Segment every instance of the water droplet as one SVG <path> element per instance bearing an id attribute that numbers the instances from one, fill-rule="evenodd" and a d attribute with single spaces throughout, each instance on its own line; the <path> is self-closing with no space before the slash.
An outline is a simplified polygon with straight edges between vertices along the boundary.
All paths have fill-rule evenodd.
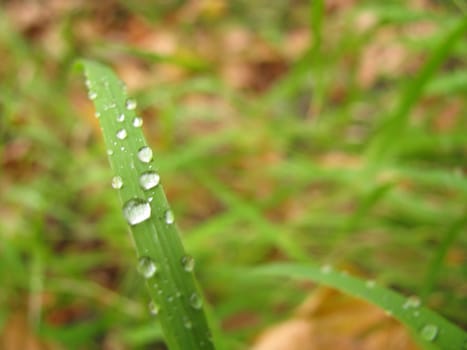
<path id="1" fill-rule="evenodd" d="M 189 272 L 193 271 L 195 264 L 195 262 L 194 258 L 189 255 L 186 255 L 182 257 L 181 262 L 182 265 L 184 270 L 187 272 Z"/>
<path id="2" fill-rule="evenodd" d="M 190 329 L 192 328 L 192 322 L 186 317 L 183 318 L 183 323 L 185 328 Z"/>
<path id="3" fill-rule="evenodd" d="M 133 120 L 132 125 L 135 127 L 141 127 L 143 124 L 143 119 L 139 117 L 135 117 Z"/>
<path id="4" fill-rule="evenodd" d="M 154 276 L 157 270 L 157 266 L 156 265 L 152 260 L 151 258 L 144 256 L 139 258 L 138 263 L 137 270 L 144 278 L 148 279 Z"/>
<path id="5" fill-rule="evenodd" d="M 128 99 L 126 102 L 126 106 L 127 110 L 132 110 L 136 109 L 137 105 L 137 102 L 136 101 L 132 99 Z"/>
<path id="6" fill-rule="evenodd" d="M 97 97 L 97 93 L 94 91 L 89 91 L 88 96 L 90 100 L 95 100 Z"/>
<path id="7" fill-rule="evenodd" d="M 118 115 L 117 118 L 117 122 L 123 122 L 125 119 L 125 115 L 122 113 Z"/>
<path id="8" fill-rule="evenodd" d="M 411 296 L 409 297 L 408 297 L 403 305 L 403 308 L 406 309 L 413 308 L 417 308 L 419 307 L 421 303 L 420 299 L 416 296 Z"/>
<path id="9" fill-rule="evenodd" d="M 114 176 L 112 179 L 112 183 L 111 183 L 113 188 L 116 189 L 121 189 L 123 186 L 123 182 L 121 177 L 119 176 Z"/>
<path id="10" fill-rule="evenodd" d="M 98 118 L 100 118 L 101 114 L 100 112 L 96 111 L 95 113 L 95 117 Z"/>
<path id="11" fill-rule="evenodd" d="M 151 189 L 155 187 L 159 184 L 160 178 L 160 177 L 157 173 L 153 171 L 142 173 L 139 179 L 140 186 L 145 190 L 147 190 Z"/>
<path id="12" fill-rule="evenodd" d="M 173 302 L 174 298 L 171 296 L 167 298 L 167 300 L 169 303 Z"/>
<path id="13" fill-rule="evenodd" d="M 329 274 L 332 270 L 332 266 L 327 264 L 325 265 L 323 265 L 320 270 L 321 272 L 321 273 L 325 274 Z"/>
<path id="14" fill-rule="evenodd" d="M 116 136 L 118 139 L 122 140 L 126 138 L 127 137 L 127 133 L 125 129 L 121 129 L 117 131 Z"/>
<path id="15" fill-rule="evenodd" d="M 201 298 L 195 293 L 194 293 L 190 296 L 189 301 L 190 305 L 195 309 L 199 310 L 200 309 L 202 308 L 203 302 Z"/>
<path id="16" fill-rule="evenodd" d="M 147 199 L 149 200 L 147 201 L 152 202 L 153 198 L 152 196 Z"/>
<path id="17" fill-rule="evenodd" d="M 153 301 L 151 301 L 148 306 L 150 314 L 153 315 L 158 315 L 160 308 L 158 304 Z"/>
<path id="18" fill-rule="evenodd" d="M 131 225 L 135 225 L 140 223 L 150 218 L 151 214 L 151 208 L 148 202 L 142 199 L 135 198 L 129 200 L 124 204 L 123 209 L 123 214 L 127 221 Z"/>
<path id="19" fill-rule="evenodd" d="M 144 163 L 148 163 L 152 160 L 153 154 L 152 150 L 149 147 L 145 146 L 141 148 L 138 151 L 137 155 L 139 160 Z"/>
<path id="20" fill-rule="evenodd" d="M 435 325 L 431 324 L 427 324 L 422 328 L 421 333 L 420 332 L 422 338 L 427 341 L 432 341 L 437 337 L 438 333 L 438 327 Z"/>
<path id="21" fill-rule="evenodd" d="M 170 209 L 165 212 L 165 220 L 166 224 L 173 224 L 175 219 L 174 216 L 173 212 Z"/>
<path id="22" fill-rule="evenodd" d="M 367 288 L 371 288 L 370 289 L 375 287 L 376 283 L 374 280 L 367 280 L 365 284 Z"/>
<path id="23" fill-rule="evenodd" d="M 113 155 L 114 151 L 113 153 L 113 150 L 109 149 L 108 148 L 107 153 L 109 156 Z"/>

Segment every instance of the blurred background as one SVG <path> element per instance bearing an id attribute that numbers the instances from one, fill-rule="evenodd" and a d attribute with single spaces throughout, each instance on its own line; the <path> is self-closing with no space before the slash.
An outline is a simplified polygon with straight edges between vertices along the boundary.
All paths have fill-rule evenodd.
<path id="1" fill-rule="evenodd" d="M 307 297 L 326 304 L 327 315 L 345 327 L 365 318 L 344 318 L 356 310 L 338 306 L 336 296 L 309 283 L 253 280 L 241 271 L 271 261 L 296 261 L 335 266 L 417 298 L 461 327 L 467 327 L 466 300 L 467 125 L 466 110 L 467 74 L 467 43 L 465 33 L 452 34 L 454 27 L 466 19 L 467 5 L 463 0 L 319 1 L 287 0 L 168 0 L 163 1 L 3 0 L 0 6 L 0 349 L 164 349 L 160 327 L 147 311 L 148 295 L 135 269 L 135 254 L 117 195 L 110 187 L 111 175 L 100 130 L 80 75 L 73 71 L 74 60 L 83 56 L 110 64 L 127 85 L 144 121 L 143 130 L 159 161 L 161 176 L 188 251 L 196 258 L 197 276 L 210 306 L 211 322 L 220 330 L 225 349 L 248 349 L 266 328 L 292 317 L 295 309 Z M 319 349 L 413 349 L 396 345 L 370 347 L 350 331 L 345 342 Z M 306 324 L 328 332 L 332 325 L 308 314 Z"/>

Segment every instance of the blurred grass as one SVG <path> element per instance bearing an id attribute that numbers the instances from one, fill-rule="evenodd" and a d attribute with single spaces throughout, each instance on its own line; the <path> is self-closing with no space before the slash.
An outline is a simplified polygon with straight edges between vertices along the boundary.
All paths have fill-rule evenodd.
<path id="1" fill-rule="evenodd" d="M 148 331 L 154 322 L 141 306 L 147 304 L 143 283 L 132 269 L 133 252 L 117 199 L 111 188 L 105 152 L 91 108 L 79 79 L 70 76 L 69 67 L 74 58 L 81 55 L 111 63 L 127 83 L 142 108 L 147 137 L 158 158 L 167 193 L 180 224 L 188 250 L 197 260 L 198 276 L 212 304 L 212 315 L 224 331 L 224 348 L 242 348 L 262 328 L 285 317 L 275 308 L 278 304 L 290 311 L 310 290 L 294 284 L 262 288 L 263 282 L 235 275 L 232 266 L 247 267 L 270 261 L 308 261 L 346 266 L 407 294 L 421 294 L 426 305 L 465 328 L 465 270 L 467 181 L 465 77 L 467 42 L 458 38 L 425 78 L 423 91 L 415 78 L 429 57 L 438 54 L 439 42 L 466 19 L 453 3 L 434 2 L 421 8 L 396 0 L 385 6 L 373 0 L 335 7 L 300 1 L 292 9 L 279 0 L 275 6 L 243 1 L 231 6 L 204 5 L 194 9 L 174 3 L 158 13 L 151 12 L 146 1 L 102 3 L 48 8 L 48 13 L 13 1 L 0 6 L 0 141 L 0 251 L 1 261 L 0 326 L 6 327 L 10 316 L 20 311 L 28 315 L 29 326 L 49 342 L 66 344 L 66 348 L 98 349 L 116 343 L 130 349 L 158 348 L 161 334 Z M 411 98 L 409 111 L 404 112 L 404 134 L 395 133 L 385 127 L 411 84 L 420 91 Z M 389 157 L 379 157 L 389 143 L 398 149 Z M 244 314 L 250 321 L 245 325 L 234 320 Z"/>

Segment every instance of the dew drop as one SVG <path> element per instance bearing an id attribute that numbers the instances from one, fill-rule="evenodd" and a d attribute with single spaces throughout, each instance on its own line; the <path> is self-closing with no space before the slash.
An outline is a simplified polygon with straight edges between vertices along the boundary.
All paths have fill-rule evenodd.
<path id="1" fill-rule="evenodd" d="M 97 97 L 97 93 L 94 91 L 89 91 L 88 96 L 90 100 L 95 100 Z"/>
<path id="2" fill-rule="evenodd" d="M 194 258 L 189 255 L 186 255 L 182 257 L 181 262 L 182 265 L 184 270 L 187 272 L 191 272 L 194 270 L 195 262 Z"/>
<path id="3" fill-rule="evenodd" d="M 153 262 L 151 258 L 144 256 L 140 257 L 138 261 L 137 270 L 144 278 L 148 279 L 154 276 L 157 271 L 157 267 L 155 263 Z"/>
<path id="4" fill-rule="evenodd" d="M 321 272 L 321 273 L 325 274 L 329 274 L 332 270 L 332 266 L 327 264 L 325 265 L 323 265 L 320 270 Z"/>
<path id="5" fill-rule="evenodd" d="M 134 198 L 129 200 L 124 204 L 123 209 L 123 214 L 125 218 L 130 225 L 135 225 L 140 223 L 150 218 L 151 214 L 151 208 L 148 202 L 142 199 Z"/>
<path id="6" fill-rule="evenodd" d="M 175 219 L 174 216 L 173 212 L 170 209 L 165 212 L 165 220 L 166 224 L 173 224 Z"/>
<path id="7" fill-rule="evenodd" d="M 141 127 L 143 124 L 143 119 L 139 117 L 135 117 L 132 122 L 132 125 L 135 127 Z"/>
<path id="8" fill-rule="evenodd" d="M 432 324 L 427 324 L 422 328 L 421 333 L 420 332 L 422 338 L 427 341 L 432 341 L 437 337 L 438 333 L 438 328 L 436 325 Z"/>
<path id="9" fill-rule="evenodd" d="M 117 189 L 121 189 L 123 186 L 123 182 L 121 177 L 119 176 L 114 176 L 112 179 L 112 183 L 111 181 L 112 188 Z"/>
<path id="10" fill-rule="evenodd" d="M 190 305 L 195 309 L 199 310 L 200 309 L 202 308 L 203 303 L 201 298 L 195 293 L 194 293 L 190 296 L 189 301 Z"/>
<path id="11" fill-rule="evenodd" d="M 192 327 L 192 322 L 186 317 L 184 317 L 183 322 L 185 328 L 187 329 L 191 329 Z"/>
<path id="12" fill-rule="evenodd" d="M 127 110 L 132 110 L 136 109 L 137 105 L 136 101 L 132 99 L 127 99 L 125 107 L 126 105 Z"/>
<path id="13" fill-rule="evenodd" d="M 367 288 L 370 288 L 371 289 L 375 287 L 376 283 L 374 280 L 367 280 L 365 284 Z"/>
<path id="14" fill-rule="evenodd" d="M 108 149 L 107 152 L 107 154 L 110 156 L 114 154 L 112 153 L 114 153 L 112 149 Z"/>
<path id="15" fill-rule="evenodd" d="M 139 160 L 144 163 L 148 163 L 152 160 L 153 154 L 152 150 L 149 147 L 145 146 L 141 148 L 138 151 L 137 155 Z"/>
<path id="16" fill-rule="evenodd" d="M 160 178 L 159 174 L 153 171 L 142 173 L 139 179 L 140 186 L 145 190 L 147 190 L 151 189 L 155 187 L 159 184 Z"/>
<path id="17" fill-rule="evenodd" d="M 403 309 L 417 308 L 419 307 L 421 303 L 420 299 L 416 296 L 411 296 L 409 297 L 408 297 L 403 305 Z"/>
<path id="18" fill-rule="evenodd" d="M 160 310 L 160 309 L 159 305 L 153 301 L 151 301 L 148 306 L 150 314 L 155 316 L 156 314 L 157 316 Z"/>
<path id="19" fill-rule="evenodd" d="M 122 140 L 126 138 L 127 137 L 127 133 L 125 129 L 121 129 L 117 131 L 116 136 L 118 139 Z"/>
<path id="20" fill-rule="evenodd" d="M 125 115 L 122 113 L 118 115 L 116 120 L 118 121 L 116 122 L 123 122 L 125 119 Z"/>
<path id="21" fill-rule="evenodd" d="M 95 113 L 95 117 L 98 118 L 100 118 L 101 114 L 100 112 L 96 111 Z"/>

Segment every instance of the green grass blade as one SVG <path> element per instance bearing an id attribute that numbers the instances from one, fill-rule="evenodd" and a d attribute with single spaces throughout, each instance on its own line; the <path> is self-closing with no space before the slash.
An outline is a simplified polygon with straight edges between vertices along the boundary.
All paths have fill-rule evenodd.
<path id="1" fill-rule="evenodd" d="M 382 162 L 395 154 L 400 146 L 400 141 L 403 137 L 409 123 L 410 112 L 422 94 L 424 90 L 436 71 L 448 56 L 458 41 L 462 39 L 464 34 L 467 29 L 467 19 L 463 18 L 454 25 L 441 40 L 439 44 L 434 48 L 433 52 L 418 74 L 409 83 L 393 113 L 375 136 L 372 143 L 369 147 L 369 157 L 375 162 Z"/>
<path id="2" fill-rule="evenodd" d="M 139 259 L 138 270 L 145 279 L 152 300 L 149 312 L 156 314 L 160 322 L 167 344 L 171 350 L 200 349 L 214 349 L 203 308 L 201 295 L 197 288 L 189 258 L 185 252 L 171 211 L 162 187 L 159 183 L 159 176 L 152 153 L 145 140 L 135 112 L 136 104 L 127 98 L 124 85 L 110 69 L 100 64 L 89 61 L 81 61 L 81 65 L 84 69 L 90 99 L 93 100 L 103 133 L 111 166 L 115 175 L 112 184 L 119 192 L 123 205 L 123 213 L 130 226 Z"/>
<path id="3" fill-rule="evenodd" d="M 418 299 L 405 297 L 393 291 L 375 284 L 369 281 L 364 281 L 341 272 L 333 271 L 330 267 L 320 268 L 315 266 L 291 264 L 272 264 L 256 268 L 253 273 L 260 275 L 298 279 L 305 279 L 320 283 L 337 289 L 343 292 L 365 300 L 379 306 L 408 327 L 427 347 L 434 346 L 444 350 L 455 350 L 464 349 L 467 342 L 467 333 L 431 310 L 419 305 Z"/>

